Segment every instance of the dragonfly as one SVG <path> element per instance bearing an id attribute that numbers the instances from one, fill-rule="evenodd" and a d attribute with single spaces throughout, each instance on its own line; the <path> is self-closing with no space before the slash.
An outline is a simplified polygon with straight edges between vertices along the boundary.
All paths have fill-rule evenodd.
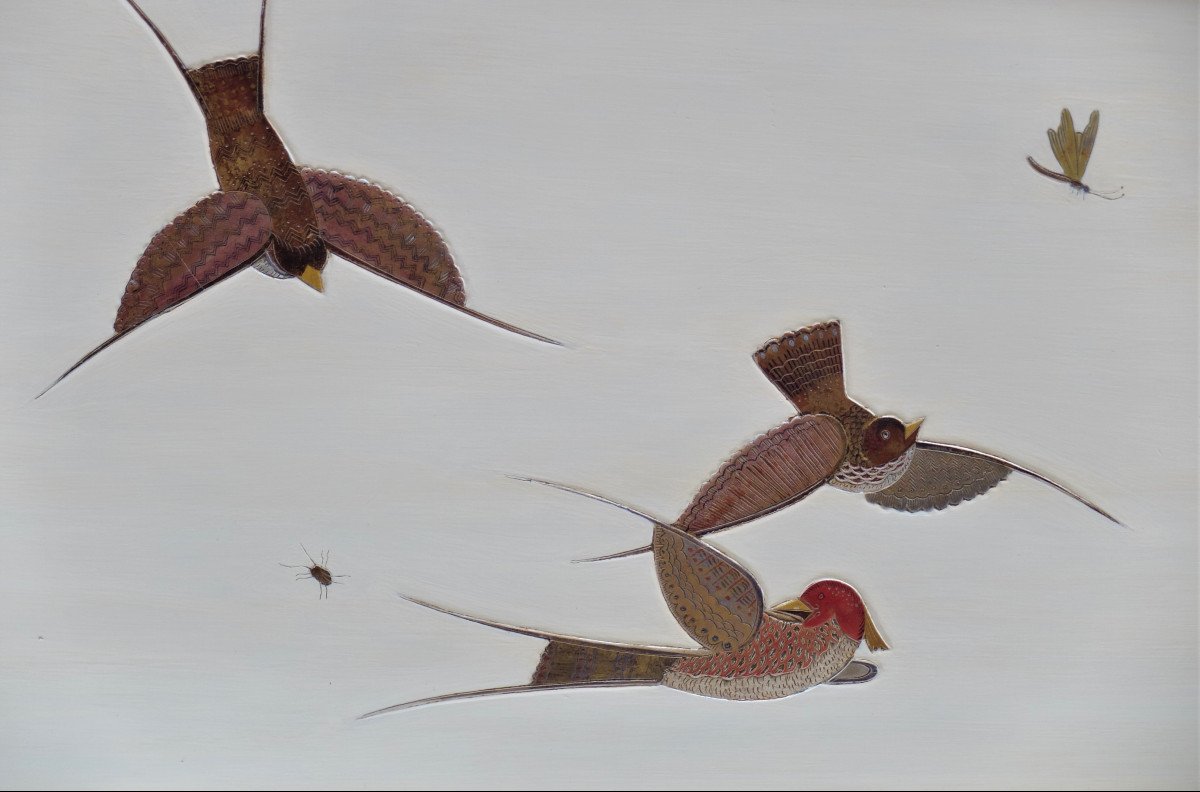
<path id="1" fill-rule="evenodd" d="M 1068 109 L 1063 108 L 1058 129 L 1048 129 L 1047 132 L 1052 150 L 1062 169 L 1062 173 L 1052 171 L 1036 162 L 1031 156 L 1027 156 L 1027 160 L 1033 169 L 1048 178 L 1067 183 L 1074 189 L 1085 194 L 1092 194 L 1110 201 L 1123 197 L 1123 192 L 1100 192 L 1092 189 L 1082 181 L 1096 138 L 1099 122 L 1099 111 L 1095 110 L 1091 113 L 1088 124 L 1082 132 L 1076 132 L 1072 116 Z"/>

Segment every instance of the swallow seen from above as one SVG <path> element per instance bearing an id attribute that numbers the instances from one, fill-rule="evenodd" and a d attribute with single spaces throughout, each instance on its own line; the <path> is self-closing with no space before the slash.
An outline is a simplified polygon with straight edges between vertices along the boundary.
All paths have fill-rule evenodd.
<path id="1" fill-rule="evenodd" d="M 1067 183 L 1074 189 L 1085 194 L 1091 194 L 1109 200 L 1116 200 L 1124 194 L 1104 193 L 1093 190 L 1082 181 L 1097 136 L 1099 120 L 1099 110 L 1093 111 L 1083 132 L 1076 132 L 1070 110 L 1063 108 L 1061 114 L 1060 124 L 1057 130 L 1046 129 L 1052 150 L 1062 169 L 1062 173 L 1057 173 L 1046 168 L 1038 163 L 1030 156 L 1026 158 L 1032 168 L 1039 173 L 1052 179 Z"/>
<path id="2" fill-rule="evenodd" d="M 1005 459 L 963 447 L 919 440 L 920 420 L 906 423 L 893 416 L 878 416 L 847 396 L 844 383 L 840 323 L 834 320 L 809 326 L 767 342 L 753 356 L 765 375 L 801 413 L 743 447 L 704 484 L 673 526 L 697 536 L 737 526 L 796 503 L 824 484 L 866 496 L 869 501 L 885 508 L 911 512 L 938 510 L 975 498 L 999 484 L 1015 470 L 1056 488 L 1110 520 L 1121 524 L 1104 510 L 1052 480 Z M 595 498 L 652 521 L 658 520 L 632 507 L 589 492 L 533 479 L 527 479 Z M 588 560 L 606 560 L 648 551 L 649 546 Z"/>
<path id="3" fill-rule="evenodd" d="M 154 237 L 133 270 L 117 312 L 113 336 L 68 369 L 47 391 L 83 364 L 135 328 L 249 266 L 277 279 L 297 279 L 318 291 L 324 290 L 322 274 L 329 251 L 361 267 L 489 324 L 550 344 L 559 343 L 466 308 L 463 280 L 441 235 L 421 214 L 398 197 L 373 184 L 332 171 L 296 166 L 264 111 L 263 58 L 266 0 L 261 5 L 259 47 L 256 55 L 218 61 L 190 69 L 186 67 L 165 36 L 133 0 L 127 0 L 168 52 L 200 107 L 207 126 L 210 153 L 220 189 L 186 210 Z"/>
<path id="4" fill-rule="evenodd" d="M 876 666 L 852 658 L 863 641 L 873 651 L 889 648 L 876 628 L 857 590 L 842 581 L 827 579 L 812 583 L 800 596 L 765 609 L 763 593 L 753 576 L 735 560 L 699 539 L 673 527 L 655 523 L 652 546 L 661 593 L 678 624 L 703 648 L 697 650 L 600 642 L 509 625 L 457 613 L 418 600 L 412 602 L 467 620 L 548 641 L 529 684 L 441 695 L 384 708 L 365 714 L 364 718 L 433 703 L 501 694 L 561 689 L 661 685 L 704 696 L 741 701 L 783 698 L 824 683 L 842 684 L 865 682 L 877 675 Z"/>

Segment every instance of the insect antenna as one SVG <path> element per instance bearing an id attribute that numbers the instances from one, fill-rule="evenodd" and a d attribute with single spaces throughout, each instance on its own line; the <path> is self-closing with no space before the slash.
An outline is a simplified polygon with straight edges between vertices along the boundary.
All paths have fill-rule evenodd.
<path id="1" fill-rule="evenodd" d="M 1120 198 L 1124 197 L 1123 186 L 1116 190 L 1104 192 L 1098 191 L 1088 188 L 1088 193 L 1106 200 L 1117 200 Z"/>

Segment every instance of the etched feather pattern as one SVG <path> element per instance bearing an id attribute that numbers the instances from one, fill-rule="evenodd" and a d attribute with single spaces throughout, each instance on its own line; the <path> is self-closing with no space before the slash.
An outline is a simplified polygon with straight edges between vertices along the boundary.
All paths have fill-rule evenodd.
<path id="1" fill-rule="evenodd" d="M 705 648 L 715 651 L 733 651 L 752 640 L 762 620 L 762 593 L 752 576 L 731 559 L 713 548 L 679 530 L 658 525 L 654 529 L 653 549 L 657 574 L 664 599 L 680 626 Z"/>
<path id="2" fill-rule="evenodd" d="M 763 372 L 798 409 L 802 413 L 824 413 L 839 416 L 854 406 L 845 394 L 840 325 L 836 320 L 809 326 L 768 341 L 753 356 Z"/>
<path id="3" fill-rule="evenodd" d="M 322 236 L 328 244 L 357 263 L 385 276 L 460 306 L 465 304 L 465 293 L 462 279 L 444 239 L 422 215 L 398 197 L 375 185 L 332 171 L 304 168 L 302 172 L 318 217 Z"/>
<path id="4" fill-rule="evenodd" d="M 843 429 L 835 419 L 822 414 L 795 417 L 758 438 L 740 450 L 703 486 L 674 525 L 694 535 L 699 535 L 773 511 L 793 502 L 829 479 L 840 466 L 846 451 Z"/>
<path id="5" fill-rule="evenodd" d="M 137 263 L 126 287 L 113 328 L 119 334 L 176 305 L 232 271 L 257 258 L 271 237 L 271 222 L 266 207 L 255 196 L 242 192 L 219 192 L 206 197 L 182 214 L 156 234 Z"/>
<path id="6" fill-rule="evenodd" d="M 921 447 L 917 447 L 907 471 L 889 488 L 866 495 L 868 501 L 886 508 L 910 512 L 940 510 L 974 498 L 995 487 L 1007 477 L 1011 471 L 1009 467 L 987 459 L 959 455 Z"/>

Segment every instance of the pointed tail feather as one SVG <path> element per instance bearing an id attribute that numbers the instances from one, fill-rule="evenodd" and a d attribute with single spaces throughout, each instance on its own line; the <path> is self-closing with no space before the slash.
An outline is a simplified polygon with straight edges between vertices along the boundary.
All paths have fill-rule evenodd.
<path id="1" fill-rule="evenodd" d="M 608 651 L 673 657 L 706 654 L 701 650 L 634 644 L 627 644 L 602 641 L 532 629 L 464 614 L 418 599 L 400 595 L 404 599 L 414 604 L 464 620 L 501 630 L 563 644 L 569 644 Z"/>
<path id="2" fill-rule="evenodd" d="M 657 681 L 641 680 L 615 680 L 611 681 L 577 682 L 558 684 L 531 684 L 489 688 L 434 696 L 390 706 L 366 713 L 356 718 L 360 720 L 408 709 L 434 704 L 501 695 L 587 688 L 604 688 L 646 686 L 658 685 Z"/>
<path id="3" fill-rule="evenodd" d="M 646 686 L 659 684 L 670 665 L 684 655 L 703 654 L 699 651 L 648 646 L 632 646 L 554 634 L 492 621 L 454 612 L 436 605 L 405 597 L 409 601 L 458 618 L 515 633 L 548 640 L 529 683 L 446 694 L 411 701 L 368 712 L 358 719 L 363 719 L 424 705 L 505 694 L 584 688 Z"/>
<path id="4" fill-rule="evenodd" d="M 559 483 L 520 475 L 508 475 L 512 479 L 539 484 L 608 504 L 647 521 L 654 525 L 668 528 L 673 526 L 631 506 L 605 497 L 598 494 Z M 650 545 L 597 557 L 573 560 L 573 563 L 584 563 L 616 559 L 648 552 L 652 549 Z"/>

